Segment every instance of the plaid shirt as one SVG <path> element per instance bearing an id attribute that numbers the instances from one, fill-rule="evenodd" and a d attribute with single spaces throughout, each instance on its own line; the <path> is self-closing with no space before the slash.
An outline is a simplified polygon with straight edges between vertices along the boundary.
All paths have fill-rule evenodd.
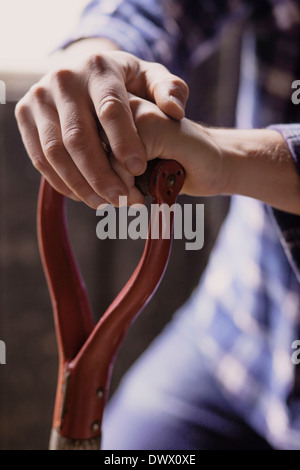
<path id="1" fill-rule="evenodd" d="M 300 217 L 269 208 L 257 201 L 242 197 L 235 197 L 204 276 L 192 299 L 198 330 L 199 347 L 206 359 L 207 365 L 239 414 L 277 448 L 300 449 L 300 400 L 293 388 L 296 368 L 292 362 L 292 342 L 299 337 L 300 305 Z M 261 127 L 282 123 L 274 126 L 286 139 L 300 174 L 300 124 L 287 124 L 299 121 L 299 107 L 291 102 L 291 83 L 300 77 L 300 0 L 256 0 L 250 1 L 198 0 L 94 0 L 87 6 L 76 29 L 65 44 L 84 37 L 98 36 L 110 38 L 124 49 L 148 61 L 157 60 L 184 77 L 184 70 L 222 40 L 222 33 L 243 17 L 252 22 L 256 38 L 255 118 L 252 125 Z"/>

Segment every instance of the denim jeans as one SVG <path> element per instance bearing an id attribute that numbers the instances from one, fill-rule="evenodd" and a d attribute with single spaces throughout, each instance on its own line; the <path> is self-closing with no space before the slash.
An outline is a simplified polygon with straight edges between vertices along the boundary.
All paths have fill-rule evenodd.
<path id="1" fill-rule="evenodd" d="M 256 450 L 272 450 L 271 446 L 239 417 L 232 406 L 222 394 L 214 378 L 207 368 L 195 341 L 196 332 L 193 317 L 190 300 L 180 310 L 133 366 L 122 381 L 117 391 L 108 404 L 104 416 L 102 450 Z"/>

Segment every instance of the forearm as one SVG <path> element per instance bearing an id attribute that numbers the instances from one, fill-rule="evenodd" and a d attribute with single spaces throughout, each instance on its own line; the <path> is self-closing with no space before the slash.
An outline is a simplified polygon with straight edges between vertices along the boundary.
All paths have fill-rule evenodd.
<path id="1" fill-rule="evenodd" d="M 244 195 L 258 199 L 278 209 L 295 214 L 300 215 L 300 177 L 290 151 L 285 141 L 279 132 L 267 129 L 255 130 L 211 129 L 212 137 L 222 150 L 225 168 L 225 180 L 224 193 Z"/>

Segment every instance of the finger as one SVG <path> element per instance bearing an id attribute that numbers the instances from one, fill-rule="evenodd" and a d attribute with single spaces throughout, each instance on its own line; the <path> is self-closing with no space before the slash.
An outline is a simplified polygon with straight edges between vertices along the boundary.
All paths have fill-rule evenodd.
<path id="1" fill-rule="evenodd" d="M 77 169 L 97 195 L 114 205 L 118 203 L 119 196 L 127 194 L 126 186 L 111 168 L 105 152 L 101 144 L 94 115 L 90 108 L 88 98 L 79 93 L 77 88 L 72 80 L 67 83 L 65 75 L 61 75 L 60 82 L 55 83 L 55 91 L 54 95 L 61 128 L 62 141 L 66 149 Z"/>
<path id="2" fill-rule="evenodd" d="M 55 109 L 47 104 L 40 101 L 34 101 L 32 108 L 34 119 L 37 124 L 37 130 L 42 151 L 48 163 L 69 189 L 72 192 L 81 200 L 94 209 L 103 203 L 103 198 L 96 193 L 88 183 L 72 160 L 63 143 L 58 115 Z"/>
<path id="3" fill-rule="evenodd" d="M 158 63 L 151 63 L 143 61 L 139 61 L 139 69 L 135 68 L 137 71 L 133 79 L 132 72 L 127 72 L 127 87 L 129 91 L 143 98 L 149 99 L 157 104 L 159 108 L 169 116 L 175 119 L 180 119 L 184 117 L 185 113 L 185 109 L 189 94 L 189 89 L 187 84 L 179 77 L 170 73 L 166 67 Z M 143 77 L 144 83 L 141 83 L 141 77 Z"/>
<path id="4" fill-rule="evenodd" d="M 122 179 L 126 185 L 128 190 L 127 203 L 128 207 L 133 204 L 145 204 L 145 198 L 144 196 L 135 185 L 135 179 L 133 175 L 132 175 L 126 170 L 123 167 L 115 158 L 111 153 L 110 157 L 110 161 L 111 165 L 114 170 Z"/>
<path id="5" fill-rule="evenodd" d="M 43 176 L 56 191 L 74 200 L 78 201 L 80 200 L 61 179 L 46 159 L 40 143 L 38 131 L 30 111 L 25 105 L 17 105 L 15 113 L 24 146 L 31 160 L 33 165 Z"/>
<path id="6" fill-rule="evenodd" d="M 133 95 L 130 95 L 130 104 L 139 135 L 144 144 L 148 160 L 158 157 L 164 158 L 166 137 L 165 130 L 166 129 L 165 124 L 171 122 L 172 122 L 161 109 L 159 109 L 157 105 L 147 100 L 139 98 Z"/>
<path id="7" fill-rule="evenodd" d="M 140 140 L 134 123 L 129 104 L 127 92 L 124 81 L 124 77 L 120 71 L 120 67 L 113 68 L 110 62 L 105 57 L 101 57 L 96 56 L 92 65 L 88 85 L 89 92 L 92 100 L 97 117 L 107 136 L 110 146 L 115 157 L 124 168 L 134 175 L 142 174 L 146 168 L 146 156 L 144 147 Z"/>

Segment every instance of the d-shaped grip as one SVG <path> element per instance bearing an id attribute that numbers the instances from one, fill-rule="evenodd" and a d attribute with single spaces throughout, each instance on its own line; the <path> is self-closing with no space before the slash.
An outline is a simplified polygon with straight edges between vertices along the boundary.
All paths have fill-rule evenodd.
<path id="1" fill-rule="evenodd" d="M 150 299 L 158 286 L 166 268 L 169 257 L 172 239 L 159 238 L 151 239 L 151 225 L 141 260 L 127 283 L 95 326 L 85 287 L 71 249 L 66 222 L 64 197 L 57 193 L 43 178 L 39 197 L 38 214 L 38 236 L 41 258 L 47 281 L 53 308 L 59 353 L 59 368 L 51 448 L 96 448 L 101 434 L 101 424 L 104 406 L 107 398 L 111 372 L 115 356 L 120 345 L 132 322 Z M 147 183 L 154 203 L 173 205 L 183 185 L 185 176 L 183 167 L 174 160 L 159 160 L 154 162 Z M 173 226 L 173 212 L 160 213 L 160 217 L 170 217 L 169 224 Z"/>

